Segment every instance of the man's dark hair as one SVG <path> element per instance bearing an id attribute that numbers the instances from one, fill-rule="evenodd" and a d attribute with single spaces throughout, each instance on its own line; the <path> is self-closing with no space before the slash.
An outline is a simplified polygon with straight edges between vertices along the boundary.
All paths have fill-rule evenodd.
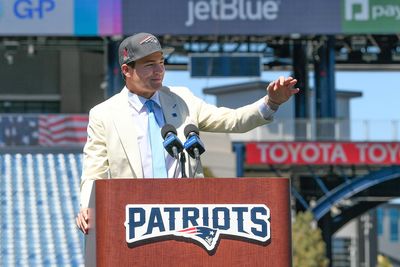
<path id="1" fill-rule="evenodd" d="M 131 61 L 133 62 L 127 63 L 127 64 L 129 67 L 134 68 L 135 66 L 135 61 Z M 121 74 L 124 80 L 126 79 L 124 74 L 123 74 L 121 70 Z"/>
<path id="2" fill-rule="evenodd" d="M 135 66 L 135 61 L 131 61 L 133 62 L 127 63 L 127 64 L 129 67 L 134 68 Z"/>

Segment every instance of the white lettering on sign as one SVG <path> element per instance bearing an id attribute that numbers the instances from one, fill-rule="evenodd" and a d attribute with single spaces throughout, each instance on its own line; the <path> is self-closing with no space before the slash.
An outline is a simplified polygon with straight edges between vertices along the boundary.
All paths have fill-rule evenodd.
<path id="1" fill-rule="evenodd" d="M 400 20 L 400 6 L 398 5 L 377 5 L 372 7 L 372 19 L 375 20 L 376 20 L 380 18 L 393 18 L 396 20 Z"/>
<path id="2" fill-rule="evenodd" d="M 400 20 L 400 5 L 392 4 L 385 4 L 381 3 L 377 0 L 376 1 L 364 0 L 345 0 L 345 19 L 348 21 L 360 21 L 377 20 L 383 18 L 390 18 L 396 20 Z"/>
<path id="3" fill-rule="evenodd" d="M 188 28 L 194 25 L 196 21 L 207 21 L 205 20 L 224 21 L 241 20 L 245 21 L 270 20 L 274 20 L 278 18 L 279 6 L 278 1 L 274 0 L 259 0 L 255 1 L 249 0 L 203 0 L 199 1 L 191 0 L 188 3 L 188 14 L 185 24 Z"/>
<path id="4" fill-rule="evenodd" d="M 250 143 L 247 150 L 247 158 L 249 163 L 287 164 L 400 164 L 400 143 L 386 143 L 382 142 L 372 143 L 358 143 L 320 142 L 322 143 L 314 142 L 272 142 L 270 143 Z"/>

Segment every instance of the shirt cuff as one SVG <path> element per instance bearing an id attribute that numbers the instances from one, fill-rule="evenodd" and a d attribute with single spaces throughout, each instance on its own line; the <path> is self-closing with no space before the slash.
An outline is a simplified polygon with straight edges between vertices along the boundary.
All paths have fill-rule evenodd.
<path id="1" fill-rule="evenodd" d="M 265 97 L 264 97 L 257 101 L 257 102 L 260 114 L 264 117 L 263 118 L 267 120 L 271 118 L 274 114 L 276 112 L 277 108 L 278 107 L 273 107 L 276 108 L 276 109 L 272 109 L 269 105 L 266 104 Z"/>
<path id="2" fill-rule="evenodd" d="M 82 186 L 80 196 L 80 204 L 81 208 L 88 208 L 92 192 L 93 194 L 95 193 L 91 191 L 93 190 L 94 180 L 86 180 L 84 184 Z"/>

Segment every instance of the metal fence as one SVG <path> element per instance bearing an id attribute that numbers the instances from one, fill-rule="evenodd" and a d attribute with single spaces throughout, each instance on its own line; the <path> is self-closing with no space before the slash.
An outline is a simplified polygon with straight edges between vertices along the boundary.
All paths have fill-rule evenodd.
<path id="1" fill-rule="evenodd" d="M 276 120 L 272 123 L 257 128 L 246 133 L 236 134 L 230 134 L 232 141 L 342 141 L 390 141 L 395 142 L 400 141 L 400 125 L 399 120 L 355 120 L 333 119 L 288 119 L 284 120 Z M 86 128 L 88 121 L 88 116 L 79 114 L 0 114 L 0 147 L 41 146 L 71 146 L 75 145 L 82 146 L 86 140 Z"/>
<path id="2" fill-rule="evenodd" d="M 277 120 L 270 124 L 259 127 L 245 134 L 231 134 L 233 141 L 383 141 L 396 142 L 400 141 L 400 127 L 399 120 L 355 120 L 333 119 L 320 119 L 316 120 L 296 119 L 297 120 L 288 119 L 286 120 Z"/>

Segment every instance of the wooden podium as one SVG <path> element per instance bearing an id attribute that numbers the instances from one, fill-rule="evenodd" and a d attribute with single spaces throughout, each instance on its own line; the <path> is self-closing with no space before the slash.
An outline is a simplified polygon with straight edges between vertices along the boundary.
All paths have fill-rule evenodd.
<path id="1" fill-rule="evenodd" d="M 99 180 L 95 182 L 91 196 L 89 215 L 89 233 L 86 237 L 85 252 L 85 258 L 86 266 L 250 266 L 275 266 L 284 267 L 291 266 L 291 232 L 290 205 L 290 181 L 286 178 L 217 178 L 189 179 L 117 179 Z M 127 243 L 127 205 L 152 205 L 157 212 L 157 206 L 170 206 L 164 204 L 185 205 L 216 205 L 229 207 L 212 210 L 220 217 L 224 210 L 232 219 L 233 213 L 229 213 L 230 207 L 237 205 L 265 205 L 269 210 L 269 223 L 270 231 L 268 241 L 260 242 L 244 238 L 221 234 L 215 247 L 211 252 L 199 243 L 187 238 L 179 238 L 173 235 L 169 235 L 150 239 L 135 243 Z M 263 227 L 256 226 L 250 227 L 248 222 L 236 213 L 237 221 L 243 221 L 241 228 L 250 229 L 256 233 Z M 151 220 L 158 230 L 164 228 L 160 224 L 160 217 L 153 216 Z M 232 226 L 227 217 L 224 224 L 214 217 L 214 225 Z M 195 212 L 200 220 L 209 219 L 207 215 L 197 215 L 207 209 L 202 208 Z M 257 213 L 252 213 L 251 217 L 256 222 L 260 223 Z M 144 220 L 135 219 L 138 225 L 144 224 Z"/>

